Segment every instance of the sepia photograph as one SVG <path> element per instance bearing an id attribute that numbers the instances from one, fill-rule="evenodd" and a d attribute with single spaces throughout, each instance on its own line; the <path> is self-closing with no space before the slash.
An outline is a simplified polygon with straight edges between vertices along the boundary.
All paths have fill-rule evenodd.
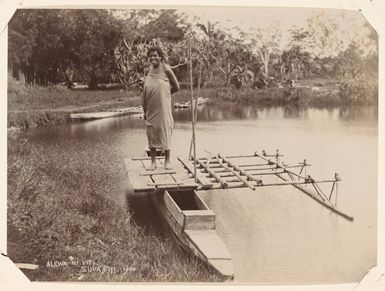
<path id="1" fill-rule="evenodd" d="M 198 283 L 229 286 L 254 285 L 332 285 L 358 283 L 378 262 L 379 142 L 379 33 L 359 9 L 306 7 L 208 6 L 136 6 L 42 7 L 21 7 L 15 10 L 6 25 L 6 111 L 6 231 L 4 256 L 31 282 L 185 284 Z"/>

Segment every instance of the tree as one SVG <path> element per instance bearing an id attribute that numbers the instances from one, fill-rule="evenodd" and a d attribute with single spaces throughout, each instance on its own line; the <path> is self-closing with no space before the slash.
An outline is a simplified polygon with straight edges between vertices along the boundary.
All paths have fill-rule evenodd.
<path id="1" fill-rule="evenodd" d="M 310 61 L 310 55 L 308 52 L 304 51 L 297 45 L 293 45 L 290 49 L 283 51 L 281 55 L 281 66 L 282 64 L 281 71 L 282 77 L 284 77 L 286 73 L 290 73 L 292 79 L 298 79 L 300 73 L 304 73 L 306 67 L 307 68 Z"/>
<path id="2" fill-rule="evenodd" d="M 141 79 L 144 73 L 144 69 L 147 65 L 147 58 L 146 54 L 151 45 L 155 45 L 154 43 L 142 42 L 139 43 L 134 40 L 128 41 L 125 39 L 123 39 L 120 44 L 114 50 L 115 61 L 116 67 L 116 73 L 120 82 L 128 89 L 129 86 L 133 84 L 138 83 Z"/>
<path id="3" fill-rule="evenodd" d="M 147 24 L 143 26 L 143 30 L 147 40 L 156 39 L 160 39 L 164 41 L 169 41 L 176 42 L 181 40 L 185 34 L 187 26 L 182 17 L 177 12 L 175 9 L 161 9 L 158 16 Z"/>
<path id="4" fill-rule="evenodd" d="M 260 59 L 263 64 L 265 75 L 267 79 L 269 76 L 269 67 L 271 59 L 272 54 L 279 52 L 279 46 L 281 38 L 281 34 L 277 26 L 278 25 L 270 25 L 265 29 L 259 28 L 253 29 L 251 33 L 243 34 L 249 38 L 252 50 Z"/>
<path id="5" fill-rule="evenodd" d="M 76 63 L 79 70 L 85 71 L 88 76 L 89 87 L 92 89 L 96 89 L 98 82 L 102 79 L 108 79 L 115 68 L 114 50 L 122 38 L 122 23 L 112 16 L 112 14 L 106 10 L 73 10 L 71 13 L 71 17 L 74 24 L 74 28 L 79 32 L 76 35 L 75 47 L 76 53 Z"/>
<path id="6" fill-rule="evenodd" d="M 113 49 L 121 38 L 122 22 L 113 17 L 109 11 L 105 10 L 48 10 L 38 9 L 30 10 L 18 10 L 10 22 L 9 29 L 9 52 L 10 66 L 14 75 L 18 76 L 20 71 L 24 76 L 27 84 L 36 84 L 45 85 L 59 82 L 64 79 L 70 83 L 75 71 L 77 75 L 85 72 L 91 88 L 96 88 L 99 79 L 108 79 L 114 68 Z"/>
<path id="7" fill-rule="evenodd" d="M 227 40 L 221 41 L 217 51 L 219 56 L 219 60 L 220 60 L 218 68 L 225 74 L 226 80 L 226 85 L 229 85 L 232 79 L 237 80 L 238 87 L 241 81 L 242 85 L 246 79 L 244 79 L 248 76 L 247 72 L 252 62 L 252 54 L 248 46 L 234 39 L 228 38 Z"/>
<path id="8" fill-rule="evenodd" d="M 221 22 L 217 22 L 213 23 L 209 21 L 207 21 L 207 24 L 198 23 L 196 24 L 198 28 L 199 28 L 204 32 L 207 37 L 209 41 L 220 41 L 225 39 L 227 37 L 226 36 L 225 32 L 219 29 L 215 29 L 215 26 L 219 24 Z"/>
<path id="9" fill-rule="evenodd" d="M 60 79 L 60 73 L 62 66 L 62 60 L 67 58 L 71 52 L 67 49 L 66 44 L 69 40 L 66 31 L 67 25 L 66 18 L 67 10 L 23 10 L 17 10 L 9 24 L 9 46 L 8 53 L 11 67 L 13 71 L 13 75 L 18 79 L 22 73 L 24 75 L 26 84 L 37 84 L 46 85 L 49 83 L 57 83 Z"/>

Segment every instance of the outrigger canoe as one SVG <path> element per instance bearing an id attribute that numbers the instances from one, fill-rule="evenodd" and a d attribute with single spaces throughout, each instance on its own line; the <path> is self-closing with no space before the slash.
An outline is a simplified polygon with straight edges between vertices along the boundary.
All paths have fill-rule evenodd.
<path id="1" fill-rule="evenodd" d="M 263 150 L 260 155 L 257 151 L 250 155 L 240 155 L 232 156 L 219 154 L 215 156 L 190 160 L 178 158 L 179 163 L 175 161 L 172 170 L 166 170 L 160 167 L 153 171 L 148 170 L 151 161 L 149 157 L 131 158 L 125 159 L 128 177 L 135 193 L 150 193 L 154 199 L 156 206 L 169 225 L 177 240 L 184 249 L 191 252 L 199 258 L 213 267 L 224 276 L 234 277 L 232 259 L 224 243 L 215 231 L 215 214 L 200 197 L 197 192 L 210 189 L 249 188 L 254 191 L 259 187 L 280 186 L 292 186 L 300 190 L 334 213 L 350 221 L 355 219 L 337 208 L 337 185 L 341 180 L 337 173 L 333 179 L 315 180 L 309 175 L 303 173 L 310 164 L 305 161 L 292 165 L 287 165 L 280 161 L 282 155 L 277 150 L 276 154 L 268 155 Z M 326 193 L 319 186 L 323 183 L 332 184 L 330 192 Z M 303 188 L 307 185 L 313 186 L 315 191 Z M 156 157 L 160 164 L 164 158 Z M 334 196 L 335 202 L 331 202 Z"/>
<path id="2" fill-rule="evenodd" d="M 179 246 L 188 253 L 192 254 L 213 268 L 224 277 L 231 279 L 234 277 L 234 272 L 232 258 L 222 239 L 218 236 L 215 225 L 216 215 L 206 204 L 201 198 L 195 190 L 199 186 L 186 173 L 181 164 L 173 163 L 173 170 L 166 170 L 160 167 L 153 171 L 148 171 L 150 164 L 150 158 L 146 157 L 140 158 L 129 158 L 125 159 L 126 166 L 130 184 L 132 185 L 134 193 L 139 194 L 148 193 L 152 198 L 154 204 L 160 215 L 166 221 L 176 240 Z M 160 161 L 165 158 L 157 157 Z"/>

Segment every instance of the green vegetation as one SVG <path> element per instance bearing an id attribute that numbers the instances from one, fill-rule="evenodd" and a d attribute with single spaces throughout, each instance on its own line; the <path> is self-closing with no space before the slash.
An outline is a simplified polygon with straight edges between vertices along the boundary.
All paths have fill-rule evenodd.
<path id="1" fill-rule="evenodd" d="M 171 238 L 163 236 L 151 230 L 138 226 L 132 218 L 121 184 L 125 179 L 123 162 L 118 158 L 117 152 L 108 145 L 94 142 L 88 145 L 80 142 L 76 151 L 60 151 L 53 145 L 46 144 L 42 153 L 32 144 L 9 133 L 8 142 L 8 253 L 13 262 L 39 264 L 38 270 L 24 270 L 25 274 L 33 281 L 120 281 L 124 282 L 151 281 L 206 281 L 213 282 L 224 280 L 198 261 L 175 252 L 175 246 Z M 104 268 L 105 272 L 100 271 L 86 272 L 85 267 Z M 55 261 L 68 263 L 59 267 L 53 266 Z M 89 260 L 93 264 L 85 266 L 82 262 Z M 100 151 L 110 154 L 100 157 Z M 71 262 L 79 262 L 73 266 Z"/>
<path id="2" fill-rule="evenodd" d="M 283 86 L 289 81 L 295 80 L 299 82 L 318 78 L 334 80 L 341 85 L 339 94 L 325 95 L 329 101 L 336 97 L 343 99 L 343 103 L 361 104 L 376 103 L 378 83 L 378 37 L 375 31 L 364 22 L 352 33 L 341 28 L 329 14 L 323 10 L 309 18 L 306 26 L 287 28 L 285 37 L 277 25 L 271 25 L 266 28 L 256 27 L 249 31 L 242 31 L 238 26 L 236 35 L 219 27 L 220 23 L 204 22 L 198 19 L 189 20 L 177 10 L 168 9 L 118 10 L 38 10 L 21 9 L 16 12 L 9 25 L 9 70 L 16 79 L 23 80 L 28 85 L 38 85 L 65 84 L 69 87 L 74 87 L 76 81 L 93 89 L 99 88 L 101 83 L 120 83 L 123 88 L 131 90 L 134 84 L 140 83 L 147 63 L 146 53 L 149 47 L 156 45 L 161 46 L 166 53 L 166 57 L 181 82 L 189 82 L 186 72 L 191 56 L 194 84 L 197 85 L 199 78 L 202 88 L 210 87 L 219 74 L 222 81 L 213 87 L 224 87 L 237 89 L 252 88 L 256 90 Z M 298 98 L 297 89 L 294 98 L 286 97 L 291 100 L 304 99 Z M 282 48 L 284 37 L 290 41 Z M 54 105 L 55 101 L 47 100 L 48 104 Z M 189 45 L 193 43 L 190 56 Z M 346 17 L 346 26 L 351 21 Z M 256 96 L 266 94 L 255 92 Z M 317 94 L 316 99 L 321 99 L 321 95 Z M 95 102 L 99 93 L 95 92 Z M 243 95 L 241 91 L 234 95 Z M 332 102 L 338 104 L 339 100 Z"/>

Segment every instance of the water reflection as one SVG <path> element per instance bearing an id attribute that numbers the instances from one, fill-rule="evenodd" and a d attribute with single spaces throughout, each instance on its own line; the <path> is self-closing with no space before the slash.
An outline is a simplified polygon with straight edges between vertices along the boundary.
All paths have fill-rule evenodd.
<path id="1" fill-rule="evenodd" d="M 294 105 L 290 105 L 283 107 L 283 117 L 287 119 L 297 119 L 301 118 L 302 119 L 307 118 L 308 112 L 304 107 L 297 104 L 292 104 Z"/>
<path id="2" fill-rule="evenodd" d="M 339 118 L 343 120 L 350 121 L 355 120 L 355 121 L 364 119 L 368 120 L 378 120 L 378 107 L 376 106 L 365 107 L 357 106 L 351 106 L 349 107 L 343 107 L 339 109 Z"/>
<path id="3" fill-rule="evenodd" d="M 237 120 L 269 118 L 274 119 L 309 119 L 309 113 L 312 119 L 315 111 L 319 117 L 330 119 L 329 118 L 345 120 L 353 120 L 357 121 L 364 120 L 377 122 L 378 116 L 378 108 L 375 106 L 369 106 L 362 107 L 356 106 L 340 107 L 340 108 L 332 106 L 319 108 L 309 107 L 298 104 L 293 104 L 285 106 L 281 106 L 261 107 L 257 106 L 229 105 L 220 104 L 216 105 L 208 105 L 198 107 L 198 111 L 197 120 L 205 122 L 208 121 Z M 191 113 L 190 109 L 175 109 L 173 112 L 175 121 L 180 122 L 191 122 Z"/>
<path id="4" fill-rule="evenodd" d="M 223 120 L 246 119 L 254 119 L 258 117 L 259 108 L 257 107 L 237 105 L 226 105 L 220 104 L 213 106 L 212 105 L 200 106 L 198 107 L 197 116 L 197 121 L 219 121 Z M 175 121 L 184 122 L 191 122 L 191 109 L 175 109 L 173 113 Z"/>
<path id="5" fill-rule="evenodd" d="M 134 118 L 128 115 L 123 117 L 115 118 L 111 118 L 101 119 L 83 122 L 71 124 L 71 133 L 74 135 L 81 135 L 87 132 L 101 133 L 105 131 L 114 130 L 128 129 L 143 128 L 144 126 L 144 120 L 139 118 Z"/>

